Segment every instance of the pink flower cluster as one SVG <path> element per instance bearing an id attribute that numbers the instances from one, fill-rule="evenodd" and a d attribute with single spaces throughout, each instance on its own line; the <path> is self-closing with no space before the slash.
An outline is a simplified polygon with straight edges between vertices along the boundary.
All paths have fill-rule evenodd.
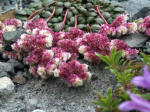
<path id="1" fill-rule="evenodd" d="M 30 33 L 31 33 L 33 29 L 37 28 L 38 29 L 43 29 L 48 28 L 47 23 L 48 22 L 44 19 L 40 18 L 41 19 L 35 19 L 26 21 L 23 26 L 24 30 L 25 28 L 27 32 Z"/>
<path id="2" fill-rule="evenodd" d="M 142 21 L 139 22 L 141 22 L 138 26 L 138 31 L 143 33 L 146 32 L 147 36 L 150 36 L 150 16 L 145 17 Z"/>
<path id="3" fill-rule="evenodd" d="M 49 35 L 40 35 L 42 34 L 36 35 L 22 34 L 20 39 L 16 40 L 18 41 L 12 45 L 12 49 L 18 52 L 24 53 L 28 53 L 37 48 L 50 48 L 52 46 L 53 36 L 50 32 Z"/>
<path id="4" fill-rule="evenodd" d="M 17 28 L 22 26 L 22 22 L 20 20 L 13 18 L 15 19 L 8 19 L 2 23 L 1 21 L 0 24 L 0 29 L 2 29 L 3 33 L 11 31 L 15 31 Z"/>
<path id="5" fill-rule="evenodd" d="M 29 65 L 29 69 L 30 73 L 37 77 L 46 78 L 52 76 L 61 78 L 66 83 L 71 86 L 81 86 L 86 82 L 91 79 L 91 74 L 88 70 L 88 66 L 85 64 L 81 64 L 77 61 L 73 59 L 78 59 L 79 53 L 84 55 L 84 59 L 93 62 L 100 62 L 99 57 L 95 55 L 96 52 L 105 55 L 109 55 L 113 47 L 115 47 L 119 50 L 124 50 L 124 55 L 128 58 L 133 58 L 139 52 L 135 49 L 131 49 L 127 44 L 120 40 L 116 39 L 110 41 L 107 35 L 112 36 L 119 36 L 135 32 L 136 30 L 136 24 L 132 23 L 127 23 L 126 15 L 121 15 L 115 19 L 111 25 L 106 24 L 102 26 L 99 33 L 86 33 L 80 30 L 75 27 L 71 28 L 69 32 L 62 32 L 64 31 L 57 32 L 53 32 L 47 25 L 47 21 L 43 19 L 29 20 L 24 23 L 24 28 L 28 34 L 22 34 L 20 38 L 16 43 L 12 44 L 12 51 L 6 51 L 3 53 L 3 57 L 8 58 L 23 59 L 25 63 Z M 11 30 L 3 30 L 4 26 L 13 26 L 15 29 L 21 25 L 17 20 L 13 19 L 14 20 L 10 20 L 3 22 L 5 23 L 0 23 L 0 28 L 2 28 L 0 32 L 0 44 L 2 49 L 4 45 L 2 35 L 6 31 L 13 31 Z M 126 31 L 127 28 L 127 33 Z"/>
<path id="6" fill-rule="evenodd" d="M 117 39 L 113 39 L 115 40 L 111 40 L 110 46 L 110 50 L 112 50 L 115 46 L 117 49 L 117 51 L 122 50 L 124 51 L 124 57 L 129 58 L 127 59 L 132 59 L 133 58 L 137 55 L 138 51 L 139 50 L 133 49 L 131 49 L 124 41 Z"/>
<path id="7" fill-rule="evenodd" d="M 82 86 L 84 82 L 85 82 L 91 79 L 91 75 L 92 76 L 90 72 L 88 72 L 88 65 L 84 64 L 80 64 L 78 61 L 74 60 L 70 61 L 66 63 L 65 61 L 60 67 L 60 77 L 70 86 Z"/>
<path id="8" fill-rule="evenodd" d="M 127 15 L 122 15 L 124 14 L 120 15 L 110 24 L 106 24 L 102 25 L 99 31 L 99 33 L 101 33 L 108 36 L 113 37 L 119 37 L 124 35 L 131 34 L 137 32 L 137 24 L 134 22 L 129 22 L 128 24 L 127 19 Z"/>
<path id="9" fill-rule="evenodd" d="M 101 54 L 104 55 L 109 55 L 110 51 L 109 47 L 110 43 L 110 39 L 109 41 L 108 37 L 105 36 L 97 33 L 87 33 L 85 34 L 84 34 L 83 38 L 80 39 L 80 46 L 78 50 L 79 52 L 80 53 L 84 55 L 84 59 L 89 61 L 92 62 L 98 62 L 101 60 L 98 58 L 99 57 L 95 55 L 96 52 Z"/>
<path id="10" fill-rule="evenodd" d="M 36 48 L 36 49 L 31 52 L 26 58 L 25 60 L 30 66 L 30 70 L 29 70 L 33 75 L 40 76 L 42 78 L 47 78 L 51 76 L 58 77 L 59 77 L 59 66 L 64 62 L 68 61 L 70 59 L 71 55 L 70 53 L 66 52 L 65 52 L 62 50 L 57 48 L 47 49 Z"/>

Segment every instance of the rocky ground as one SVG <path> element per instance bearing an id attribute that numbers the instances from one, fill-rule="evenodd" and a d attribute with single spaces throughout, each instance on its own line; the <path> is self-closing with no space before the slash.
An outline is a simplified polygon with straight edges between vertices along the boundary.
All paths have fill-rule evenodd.
<path id="1" fill-rule="evenodd" d="M 0 83 L 0 97 L 0 112 L 56 112 L 95 112 L 94 107 L 95 105 L 91 103 L 92 100 L 96 98 L 95 91 L 97 91 L 102 92 L 104 95 L 108 86 L 115 86 L 116 82 L 113 74 L 111 74 L 108 70 L 104 70 L 105 66 L 103 63 L 97 65 L 89 63 L 88 62 L 89 68 L 90 72 L 94 75 L 91 82 L 84 86 L 79 88 L 69 88 L 59 80 L 57 79 L 42 80 L 38 79 L 35 78 L 30 75 L 27 70 L 26 67 L 19 62 L 15 60 L 0 60 Z M 120 2 L 123 7 L 125 7 L 128 12 L 132 15 L 133 19 L 146 16 L 146 15 L 150 15 L 149 14 L 150 7 L 149 9 L 150 1 L 148 0 L 116 0 Z M 147 42 L 146 47 L 145 45 L 146 41 L 148 41 L 148 37 L 146 37 L 143 35 L 136 34 L 138 35 L 131 36 L 126 38 L 125 41 L 132 47 L 144 47 L 149 54 L 150 52 L 150 46 L 149 42 Z M 88 63 L 83 61 L 80 62 L 84 63 Z M 5 3 L 5 8 L 7 5 L 7 3 Z M 7 79 L 7 84 L 6 82 Z"/>

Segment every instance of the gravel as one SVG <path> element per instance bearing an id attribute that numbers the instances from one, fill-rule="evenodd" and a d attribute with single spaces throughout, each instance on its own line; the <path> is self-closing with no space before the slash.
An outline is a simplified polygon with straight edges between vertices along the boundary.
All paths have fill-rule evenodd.
<path id="1" fill-rule="evenodd" d="M 85 86 L 77 88 L 69 88 L 58 79 L 50 79 L 45 81 L 34 78 L 30 79 L 25 85 L 17 86 L 16 85 L 15 91 L 16 89 L 15 93 L 7 98 L 8 99 L 4 98 L 1 99 L 3 103 L 2 104 L 1 108 L 6 108 L 4 109 L 8 112 L 30 112 L 36 109 L 40 109 L 46 112 L 95 112 L 94 106 L 96 106 L 90 102 L 97 97 L 94 91 L 98 91 L 104 94 L 109 86 L 114 86 L 116 85 L 116 81 L 114 79 L 114 75 L 112 75 L 109 71 L 104 69 L 105 65 L 103 64 L 99 64 L 97 65 L 88 63 L 90 64 L 89 70 L 91 71 L 95 78 L 90 82 L 92 83 L 87 83 Z"/>

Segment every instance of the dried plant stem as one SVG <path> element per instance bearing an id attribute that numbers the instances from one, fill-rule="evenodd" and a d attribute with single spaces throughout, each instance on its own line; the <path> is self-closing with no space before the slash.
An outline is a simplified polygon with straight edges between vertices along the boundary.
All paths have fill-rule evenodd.
<path id="1" fill-rule="evenodd" d="M 65 14 L 63 22 L 62 21 L 62 26 L 60 30 L 61 32 L 63 30 L 66 20 L 69 10 L 68 8 Z"/>
<path id="2" fill-rule="evenodd" d="M 54 7 L 52 13 L 48 19 L 47 20 L 47 24 L 49 22 L 54 15 L 56 11 L 56 7 Z"/>
<path id="3" fill-rule="evenodd" d="M 105 24 L 109 24 L 108 23 L 104 17 L 101 13 L 97 5 L 96 8 L 96 9 L 100 17 L 101 17 Z"/>

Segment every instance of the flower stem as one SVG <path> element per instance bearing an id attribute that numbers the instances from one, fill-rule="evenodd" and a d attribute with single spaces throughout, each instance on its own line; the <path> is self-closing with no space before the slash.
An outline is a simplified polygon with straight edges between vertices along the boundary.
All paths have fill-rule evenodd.
<path id="1" fill-rule="evenodd" d="M 39 9 L 33 12 L 27 19 L 28 20 L 29 20 L 36 16 L 40 11 L 44 9 L 45 8 L 40 8 L 42 9 Z M 50 7 L 54 2 L 51 2 L 53 3 L 51 3 L 46 7 Z"/>
<path id="2" fill-rule="evenodd" d="M 87 25 L 89 29 L 90 33 L 93 33 L 91 28 L 89 24 L 87 24 Z"/>
<path id="3" fill-rule="evenodd" d="M 75 15 L 75 28 L 77 28 L 77 15 Z"/>
<path id="4" fill-rule="evenodd" d="M 42 9 L 40 9 L 35 11 L 26 19 L 29 20 L 30 20 L 39 13 Z"/>
<path id="5" fill-rule="evenodd" d="M 105 24 L 109 24 L 108 23 L 104 17 L 101 13 L 97 5 L 96 8 L 96 9 L 99 15 L 105 23 Z"/>
<path id="6" fill-rule="evenodd" d="M 47 20 L 47 24 L 49 22 L 54 15 L 56 11 L 56 7 L 54 7 L 53 10 L 52 14 L 51 14 Z"/>
<path id="7" fill-rule="evenodd" d="M 63 30 L 66 20 L 69 10 L 68 8 L 65 14 L 64 19 L 62 23 L 62 27 L 61 27 L 60 31 Z"/>

